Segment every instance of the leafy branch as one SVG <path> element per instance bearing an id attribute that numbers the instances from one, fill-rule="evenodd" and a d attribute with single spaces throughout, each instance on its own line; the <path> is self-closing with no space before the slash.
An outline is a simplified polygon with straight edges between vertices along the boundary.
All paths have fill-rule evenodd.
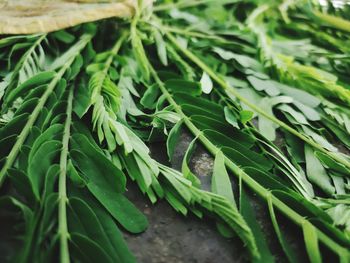
<path id="1" fill-rule="evenodd" d="M 58 186 L 58 200 L 59 204 L 58 217 L 58 232 L 60 240 L 60 256 L 61 262 L 68 263 L 70 262 L 69 252 L 68 245 L 68 239 L 69 237 L 67 221 L 67 205 L 68 201 L 67 192 L 67 171 L 68 155 L 69 141 L 71 134 L 72 117 L 73 93 L 73 89 L 74 88 L 70 87 L 67 101 L 66 120 L 64 126 L 62 142 L 62 148 L 60 156 L 60 168 Z"/>
<path id="2" fill-rule="evenodd" d="M 52 92 L 53 92 L 59 81 L 73 63 L 76 57 L 84 47 L 88 44 L 92 37 L 92 34 L 86 34 L 81 37 L 79 42 L 74 46 L 68 52 L 72 53 L 69 59 L 57 73 L 48 73 L 52 77 L 51 81 L 47 85 L 47 87 L 26 123 L 23 129 L 19 135 L 16 142 L 7 157 L 5 163 L 0 171 L 0 187 L 4 181 L 7 174 L 8 169 L 13 165 L 22 146 L 30 132 L 32 128 L 40 113 Z"/>
<path id="3" fill-rule="evenodd" d="M 305 238 L 307 245 L 307 249 L 311 258 L 314 253 L 319 253 L 317 247 L 308 246 L 313 242 L 317 242 L 318 239 L 329 248 L 337 254 L 339 255 L 339 258 L 345 258 L 349 256 L 347 250 L 329 237 L 321 230 L 306 219 L 301 215 L 296 212 L 278 198 L 274 193 L 264 187 L 256 181 L 233 162 L 229 158 L 225 156 L 225 164 L 229 170 L 247 185 L 256 193 L 269 202 L 304 230 Z M 193 135 L 199 139 L 209 152 L 215 155 L 220 149 L 215 146 L 192 122 L 182 111 L 181 107 L 176 102 L 168 91 L 163 82 L 159 78 L 154 69 L 150 66 L 152 76 L 157 83 L 160 89 L 174 109 L 182 118 L 186 126 L 193 134 Z M 309 241 L 307 237 L 310 231 L 316 234 L 316 240 Z M 280 233 L 278 229 L 276 233 Z M 282 245 L 283 247 L 283 242 L 281 241 Z"/>
<path id="4" fill-rule="evenodd" d="M 202 61 L 190 51 L 182 47 L 174 37 L 168 32 L 165 33 L 169 39 L 174 45 L 178 49 L 187 57 L 203 70 L 224 89 L 245 104 L 250 108 L 278 125 L 285 130 L 289 132 L 307 143 L 316 149 L 329 156 L 333 159 L 347 167 L 350 168 L 350 162 L 336 154 L 327 150 L 309 138 L 299 132 L 282 121 L 271 115 L 266 112 L 243 97 L 211 69 Z"/>

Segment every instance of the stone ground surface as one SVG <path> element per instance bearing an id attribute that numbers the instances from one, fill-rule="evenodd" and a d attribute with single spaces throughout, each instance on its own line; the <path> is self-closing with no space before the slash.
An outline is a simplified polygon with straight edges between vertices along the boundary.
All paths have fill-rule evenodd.
<path id="1" fill-rule="evenodd" d="M 186 217 L 179 214 L 172 209 L 164 200 L 154 205 L 150 204 L 147 200 L 140 192 L 135 185 L 129 183 L 128 196 L 148 217 L 150 226 L 143 234 L 135 235 L 125 234 L 129 247 L 141 263 L 208 263 L 249 262 L 248 256 L 244 249 L 242 242 L 238 238 L 226 239 L 217 232 L 214 221 L 208 217 L 201 220 L 190 214 Z M 287 262 L 277 242 L 266 208 L 259 198 L 249 193 L 249 198 L 256 214 L 257 219 L 267 237 L 270 248 L 275 257 L 277 262 Z M 213 165 L 213 159 L 203 148 L 198 147 L 195 152 L 191 161 L 190 167 L 195 174 L 201 179 L 203 189 L 210 189 L 210 177 Z M 302 239 L 301 232 L 279 215 L 280 226 L 286 233 L 287 238 L 293 247 L 297 248 L 302 247 Z M 192 138 L 189 134 L 183 133 L 176 148 L 172 165 L 173 168 L 180 170 L 183 156 Z M 161 162 L 167 162 L 166 152 L 163 145 L 156 145 L 151 148 L 153 156 Z M 298 252 L 300 257 L 298 262 L 307 262 L 307 256 L 302 252 Z"/>

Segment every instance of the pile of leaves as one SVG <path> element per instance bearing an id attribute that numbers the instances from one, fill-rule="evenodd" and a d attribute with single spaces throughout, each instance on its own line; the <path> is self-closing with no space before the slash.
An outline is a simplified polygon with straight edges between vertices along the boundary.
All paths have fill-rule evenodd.
<path id="1" fill-rule="evenodd" d="M 120 229 L 133 233 L 144 232 L 148 225 L 147 219 L 125 196 L 127 181 L 134 181 L 145 196 L 153 203 L 164 198 L 175 210 L 184 215 L 192 213 L 200 218 L 215 220 L 219 232 L 227 238 L 238 237 L 244 243 L 247 256 L 254 262 L 274 262 L 275 258 L 269 247 L 265 233 L 247 196 L 247 191 L 256 194 L 264 205 L 274 230 L 273 234 L 288 262 L 301 262 L 306 260 L 298 250 L 303 249 L 311 262 L 333 261 L 350 262 L 350 230 L 350 22 L 344 19 L 350 15 L 349 5 L 339 9 L 329 4 L 323 6 L 302 1 L 238 1 L 181 0 L 160 2 L 152 6 L 138 1 L 131 18 L 123 19 L 112 18 L 43 34 L 3 36 L 0 40 L 0 193 L 0 219 L 11 223 L 1 241 L 17 249 L 8 250 L 2 262 L 135 262 L 135 258 L 129 250 Z M 180 172 L 152 158 L 148 145 L 153 142 L 164 142 L 170 162 L 181 134 L 185 129 L 193 134 L 193 139 L 185 154 Z M 199 179 L 188 166 L 196 145 L 201 145 L 215 158 L 210 190 L 203 188 Z M 281 226 L 281 220 L 288 220 L 304 236 L 298 249 L 291 245 Z M 16 19 L 14 27 L 0 27 L 3 33 L 32 32 L 31 24 L 20 27 Z"/>

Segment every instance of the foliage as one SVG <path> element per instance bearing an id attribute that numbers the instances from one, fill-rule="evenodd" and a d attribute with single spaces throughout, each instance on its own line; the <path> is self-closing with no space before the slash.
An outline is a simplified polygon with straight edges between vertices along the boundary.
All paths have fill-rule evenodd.
<path id="1" fill-rule="evenodd" d="M 40 35 L 3 37 L 0 41 L 0 63 L 4 68 L 0 81 L 1 116 L 0 123 L 0 154 L 1 218 L 12 218 L 11 234 L 20 249 L 3 260 L 19 262 L 51 262 L 59 255 L 59 262 L 136 262 L 123 238 L 120 228 L 133 233 L 145 231 L 148 225 L 147 218 L 124 196 L 128 176 L 153 203 L 163 198 L 179 213 L 186 215 L 190 212 L 200 218 L 209 217 L 215 220 L 218 231 L 227 238 L 237 235 L 245 245 L 251 260 L 259 262 L 272 262 L 276 260 L 250 201 L 248 193 L 255 193 L 265 206 L 281 250 L 289 262 L 300 262 L 299 253 L 290 243 L 283 229 L 281 215 L 298 228 L 304 240 L 297 249 L 305 250 L 311 262 L 321 262 L 328 253 L 341 262 L 350 261 L 350 206 L 349 202 L 350 146 L 349 78 L 350 66 L 346 15 L 349 9 L 336 10 L 329 7 L 326 14 L 316 5 L 305 7 L 302 2 L 252 1 L 185 1 L 157 3 L 152 13 L 149 5 L 140 1 L 132 19 L 125 21 L 113 20 L 87 24 L 66 30 Z M 170 162 L 181 134 L 186 128 L 194 137 L 185 154 L 180 172 L 154 159 L 147 145 L 154 141 L 165 141 Z M 199 178 L 191 170 L 188 163 L 197 144 L 204 146 L 214 159 L 210 189 L 204 189 Z"/>

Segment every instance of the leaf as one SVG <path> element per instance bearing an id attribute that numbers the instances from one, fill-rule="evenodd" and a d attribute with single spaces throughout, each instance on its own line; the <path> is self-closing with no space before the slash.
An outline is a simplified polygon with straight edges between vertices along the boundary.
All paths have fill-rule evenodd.
<path id="1" fill-rule="evenodd" d="M 37 87 L 41 85 L 45 84 L 49 81 L 52 80 L 55 75 L 55 72 L 47 71 L 49 72 L 43 72 L 36 75 L 29 79 L 19 86 L 9 92 L 7 96 L 5 96 L 5 103 L 8 105 L 14 101 L 16 97 L 22 96 L 23 92 L 27 92 L 32 88 Z"/>
<path id="2" fill-rule="evenodd" d="M 53 162 L 58 155 L 60 149 L 63 145 L 58 141 L 51 140 L 53 141 L 48 141 L 42 144 L 34 154 L 28 168 L 28 176 L 32 183 L 34 192 L 37 198 L 39 198 L 41 192 L 41 188 L 43 184 L 43 180 L 49 168 L 53 163 Z"/>
<path id="3" fill-rule="evenodd" d="M 79 83 L 77 86 L 75 94 L 74 107 L 74 111 L 78 116 L 80 118 L 85 115 L 88 110 L 90 106 L 90 95 L 91 97 L 90 90 L 83 84 L 85 83 Z"/>
<path id="4" fill-rule="evenodd" d="M 320 145 L 326 149 L 333 152 L 337 152 L 339 150 L 331 144 L 327 139 L 317 133 L 307 126 L 306 125 L 302 125 L 302 127 L 305 133 L 309 136 Z"/>
<path id="5" fill-rule="evenodd" d="M 100 245 L 102 250 L 114 260 L 112 261 L 120 261 L 122 257 L 127 262 L 134 262 L 134 258 L 130 254 L 129 250 L 123 251 L 123 252 L 129 255 L 124 255 L 118 254 L 121 252 L 118 248 L 119 245 L 126 247 L 122 239 L 114 238 L 115 243 L 113 243 L 109 235 L 113 233 L 120 237 L 121 235 L 113 221 L 108 221 L 108 216 L 99 209 L 95 204 L 94 208 L 100 213 L 98 218 L 96 211 L 80 198 L 74 197 L 69 200 L 71 216 L 69 218 L 73 220 L 74 217 L 75 224 L 71 224 L 72 229 L 77 229 L 77 225 L 85 232 L 86 236 L 93 240 Z"/>
<path id="6" fill-rule="evenodd" d="M 204 191 L 192 186 L 192 184 L 189 180 L 184 178 L 180 173 L 163 165 L 160 165 L 160 174 L 166 177 L 171 186 L 176 192 L 171 191 L 168 187 L 165 189 L 168 202 L 173 206 L 175 210 L 179 211 L 185 215 L 187 214 L 187 207 L 192 204 L 194 205 L 198 205 L 203 208 L 214 214 L 222 220 L 218 224 L 222 226 L 229 227 L 246 243 L 253 258 L 256 259 L 260 257 L 256 247 L 255 240 L 250 229 L 238 211 L 236 207 L 232 205 L 230 201 L 223 197 L 206 191 Z M 196 209 L 190 209 L 197 215 L 201 216 Z M 184 199 L 182 203 L 180 198 Z M 230 234 L 232 234 L 230 230 Z"/>
<path id="7" fill-rule="evenodd" d="M 175 93 L 185 93 L 193 96 L 197 96 L 201 94 L 202 92 L 201 86 L 199 83 L 195 82 L 188 81 L 176 79 L 170 79 L 165 82 L 166 87 Z"/>
<path id="8" fill-rule="evenodd" d="M 231 182 L 228 175 L 226 170 L 224 157 L 223 153 L 220 151 L 216 154 L 215 158 L 213 170 L 211 189 L 215 193 L 225 197 L 235 205 L 236 205 L 234 198 Z"/>
<path id="9" fill-rule="evenodd" d="M 323 153 L 316 151 L 315 154 L 320 161 L 327 167 L 337 172 L 349 175 L 350 172 L 348 168 L 332 159 Z"/>
<path id="10" fill-rule="evenodd" d="M 254 211 L 251 206 L 247 195 L 242 185 L 240 185 L 240 197 L 239 204 L 240 212 L 247 223 L 252 230 L 254 234 L 254 238 L 255 238 L 258 250 L 261 256 L 260 261 L 263 262 L 274 262 L 275 260 L 269 249 L 266 238 L 256 218 Z"/>
<path id="11" fill-rule="evenodd" d="M 159 92 L 159 87 L 156 85 L 151 85 L 146 91 L 140 101 L 141 104 L 146 108 L 150 109 L 154 109 L 156 106 L 157 100 L 159 96 L 160 90 Z"/>
<path id="12" fill-rule="evenodd" d="M 279 226 L 276 215 L 275 214 L 274 209 L 271 198 L 269 198 L 268 201 L 268 207 L 272 223 L 281 246 L 287 257 L 289 261 L 290 262 L 294 263 L 299 262 L 297 261 L 301 259 L 298 259 L 297 255 L 288 242 L 282 232 Z"/>
<path id="13" fill-rule="evenodd" d="M 20 201 L 10 196 L 2 196 L 0 199 L 0 207 L 2 207 L 2 209 L 6 209 L 7 213 L 11 211 L 11 209 L 15 209 L 15 213 L 19 211 L 24 220 L 26 229 L 29 229 L 31 223 L 33 218 L 33 212 L 30 208 Z"/>
<path id="14" fill-rule="evenodd" d="M 24 196 L 26 200 L 29 204 L 30 205 L 34 206 L 34 205 L 36 201 L 36 197 L 30 180 L 26 174 L 22 171 L 17 169 L 9 169 L 8 174 L 9 172 L 9 178 L 14 185 L 16 189 L 20 192 L 22 196 Z"/>
<path id="15" fill-rule="evenodd" d="M 174 96 L 176 100 L 177 103 L 182 106 L 185 105 L 188 107 L 189 105 L 192 106 L 191 109 L 192 110 L 192 107 L 196 107 L 200 109 L 203 115 L 207 116 L 210 115 L 208 114 L 213 115 L 214 119 L 216 118 L 220 120 L 221 119 L 225 120 L 224 119 L 223 110 L 221 106 L 206 99 L 198 97 L 191 96 L 190 94 L 182 93 L 175 93 Z M 187 113 L 191 113 L 189 115 L 193 114 L 191 110 Z"/>
<path id="16" fill-rule="evenodd" d="M 270 96 L 276 96 L 280 94 L 280 90 L 279 89 L 275 87 L 274 82 L 269 80 L 262 80 L 253 76 L 248 76 L 247 78 L 251 85 L 258 91 L 264 91 Z"/>
<path id="17" fill-rule="evenodd" d="M 146 82 L 149 82 L 150 78 L 150 73 L 147 56 L 145 51 L 140 37 L 138 33 L 136 28 L 132 28 L 131 33 L 131 39 L 132 49 L 134 53 L 134 56 L 137 62 L 137 65 L 141 72 L 143 77 Z"/>
<path id="18" fill-rule="evenodd" d="M 71 233 L 70 235 L 72 244 L 75 251 L 75 255 L 81 260 L 85 262 L 95 262 L 99 260 L 101 260 L 104 262 L 108 263 L 112 263 L 113 261 L 100 246 L 100 245 L 93 240 L 79 233 Z"/>
<path id="19" fill-rule="evenodd" d="M 240 116 L 240 119 L 243 124 L 245 124 L 250 121 L 251 121 L 254 115 L 255 114 L 251 111 L 245 110 L 243 110 L 239 112 Z"/>
<path id="20" fill-rule="evenodd" d="M 75 36 L 71 34 L 64 30 L 59 30 L 61 31 L 57 31 L 51 34 L 53 37 L 58 39 L 64 43 L 66 44 L 70 44 L 75 41 Z"/>
<path id="21" fill-rule="evenodd" d="M 308 107 L 314 108 L 318 106 L 321 102 L 320 99 L 313 95 L 305 91 L 277 82 L 274 82 L 274 85 L 278 87 L 281 91 L 284 94 L 293 98 L 293 100 L 300 102 L 303 105 L 310 106 Z"/>
<path id="22" fill-rule="evenodd" d="M 75 135 L 74 140 L 81 143 L 75 143 L 79 150 L 75 150 L 71 151 L 73 162 L 86 177 L 88 188 L 92 193 L 120 224 L 129 231 L 133 233 L 138 233 L 143 231 L 147 228 L 148 224 L 146 217 L 126 198 L 121 193 L 125 188 L 125 178 L 121 171 L 116 167 L 90 144 L 85 137 Z"/>
<path id="23" fill-rule="evenodd" d="M 211 94 L 209 93 L 211 92 L 213 88 L 213 84 L 211 79 L 207 73 L 205 72 L 203 72 L 200 82 L 203 93 L 207 94 Z"/>
<path id="24" fill-rule="evenodd" d="M 95 187 L 103 189 L 110 189 L 111 187 L 115 189 L 114 192 L 124 192 L 125 188 L 126 180 L 124 174 L 113 165 L 104 155 L 97 151 L 93 145 L 88 141 L 86 137 L 80 134 L 76 134 L 72 137 L 73 141 L 72 153 L 73 161 L 77 161 L 77 165 L 87 178 L 89 183 L 90 182 L 94 183 Z"/>
<path id="25" fill-rule="evenodd" d="M 270 120 L 263 116 L 259 115 L 259 130 L 263 136 L 272 141 L 275 140 L 276 136 L 276 132 L 275 131 L 277 127 L 278 129 L 278 125 Z M 273 112 L 273 107 L 278 104 L 282 103 L 283 106 L 287 106 L 283 104 L 286 103 L 291 103 L 292 101 L 293 100 L 289 97 L 285 96 L 280 96 L 271 98 L 266 97 L 261 100 L 259 104 L 264 111 L 268 114 L 270 115 L 274 115 Z"/>
<path id="26" fill-rule="evenodd" d="M 322 262 L 322 259 L 320 251 L 318 244 L 318 239 L 317 234 L 315 229 L 308 221 L 304 221 L 303 225 L 302 226 L 304 237 L 304 241 L 306 245 L 307 251 L 309 258 L 310 262 L 314 263 L 318 263 Z"/>
<path id="27" fill-rule="evenodd" d="M 237 61 L 243 68 L 248 68 L 259 72 L 263 71 L 262 65 L 256 60 L 255 59 L 245 55 L 241 55 L 233 53 L 234 52 L 224 50 L 218 47 L 214 47 L 213 50 L 216 53 L 223 59 L 225 60 L 229 60 L 233 59 Z"/>
<path id="28" fill-rule="evenodd" d="M 160 59 L 160 60 L 164 66 L 166 66 L 168 65 L 167 54 L 166 48 L 166 44 L 164 40 L 162 35 L 161 34 L 158 30 L 154 29 L 153 34 L 154 32 L 155 41 L 157 48 L 157 52 Z"/>
<path id="29" fill-rule="evenodd" d="M 278 106 L 278 110 L 279 109 L 284 112 L 287 113 L 293 117 L 296 122 L 297 123 L 307 125 L 309 125 L 309 123 L 305 117 L 305 116 L 288 105 L 283 104 L 283 105 Z"/>
<path id="30" fill-rule="evenodd" d="M 196 143 L 197 138 L 194 138 L 188 146 L 188 147 L 184 155 L 182 162 L 181 170 L 184 177 L 193 183 L 193 185 L 199 187 L 201 184 L 200 180 L 198 178 L 195 174 L 193 174 L 189 166 L 188 165 L 191 159 L 193 152 L 195 151 Z"/>
<path id="31" fill-rule="evenodd" d="M 324 191 L 329 194 L 334 194 L 335 190 L 331 182 L 330 178 L 321 163 L 316 157 L 314 154 L 314 152 L 310 146 L 306 145 L 305 146 L 305 154 L 306 170 L 307 176 L 310 181 L 311 182 L 318 186 Z"/>
<path id="32" fill-rule="evenodd" d="M 167 152 L 170 162 L 173 158 L 173 156 L 175 149 L 175 148 L 179 140 L 179 138 L 181 134 L 181 130 L 183 122 L 182 120 L 181 120 L 177 122 L 171 130 L 167 139 Z"/>
<path id="33" fill-rule="evenodd" d="M 237 119 L 236 117 L 230 109 L 226 106 L 224 107 L 225 119 L 228 123 L 229 123 L 234 127 L 238 129 L 240 129 L 239 125 L 238 124 Z"/>
<path id="34" fill-rule="evenodd" d="M 297 101 L 294 101 L 293 103 L 305 116 L 308 120 L 313 121 L 317 121 L 321 120 L 321 117 L 319 113 L 314 109 L 313 108 L 303 104 Z"/>

